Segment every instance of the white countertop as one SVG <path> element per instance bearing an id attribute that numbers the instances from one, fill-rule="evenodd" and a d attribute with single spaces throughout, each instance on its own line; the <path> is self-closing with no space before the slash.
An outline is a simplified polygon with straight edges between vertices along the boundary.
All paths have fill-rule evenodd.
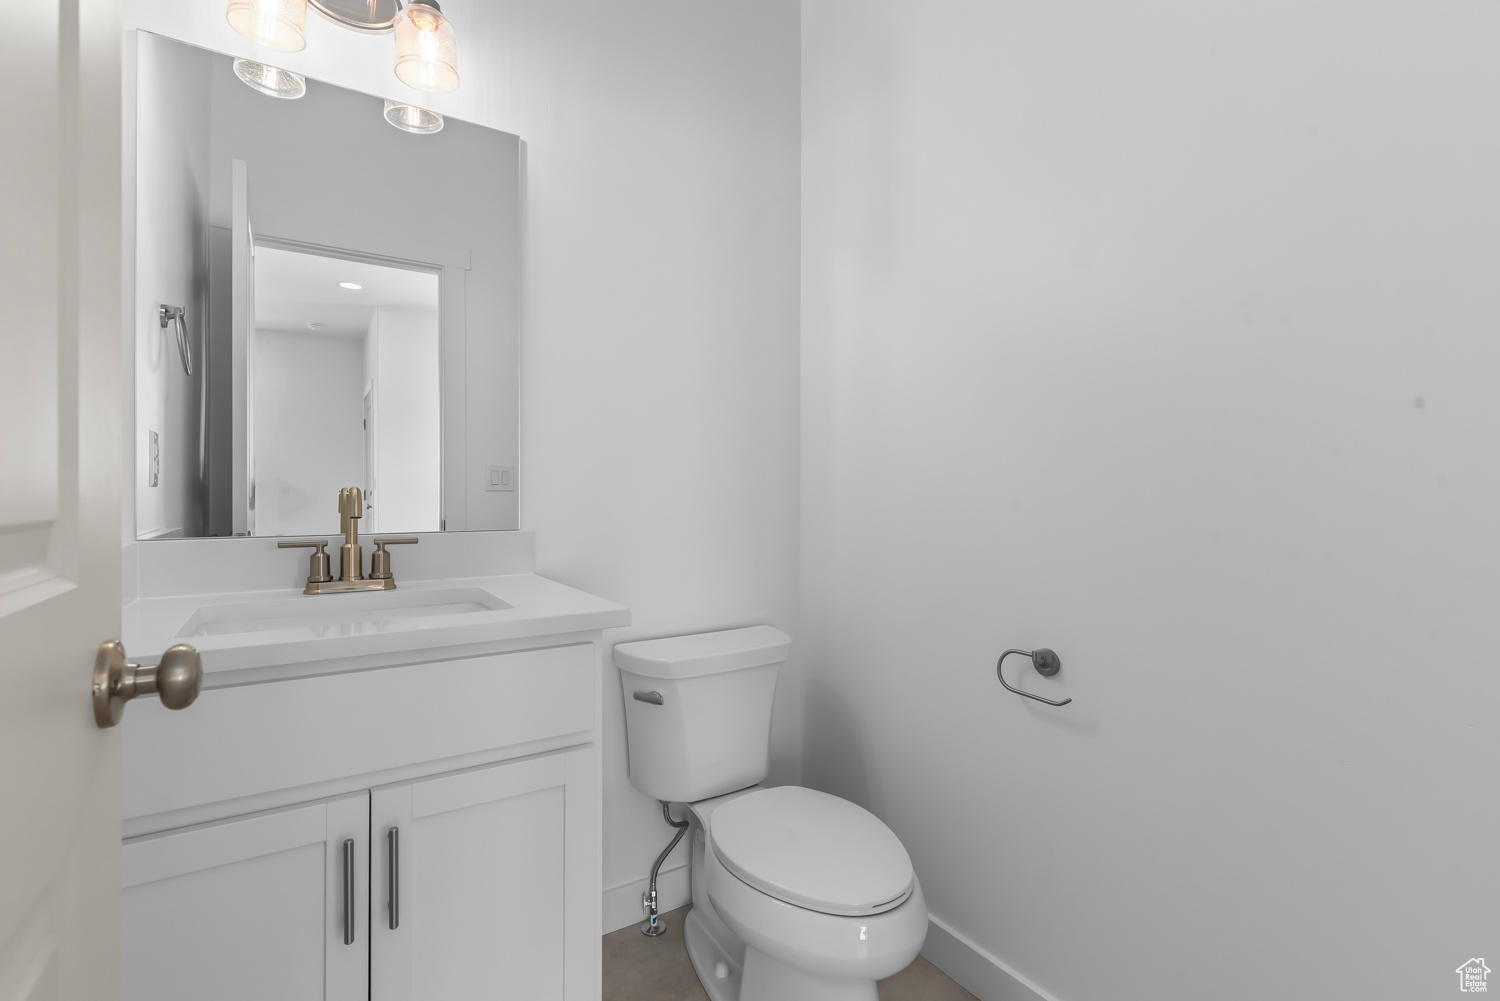
<path id="1" fill-rule="evenodd" d="M 630 624 L 628 608 L 528 572 L 501 576 L 402 582 L 394 590 L 353 595 L 304 595 L 299 588 L 136 599 L 123 609 L 123 641 L 132 660 L 153 665 L 172 644 L 191 643 L 202 656 L 205 689 L 231 682 L 223 673 L 306 664 L 312 674 L 320 662 L 431 650 L 435 660 L 444 656 L 443 648 L 598 630 Z M 459 598 L 477 597 L 476 608 L 425 615 L 420 608 L 404 608 L 402 616 L 371 623 L 349 609 L 368 609 L 409 605 L 423 592 L 449 591 Z M 266 604 L 266 622 L 250 630 L 204 635 L 195 624 L 218 606 L 239 606 L 236 617 L 243 618 L 260 603 Z"/>

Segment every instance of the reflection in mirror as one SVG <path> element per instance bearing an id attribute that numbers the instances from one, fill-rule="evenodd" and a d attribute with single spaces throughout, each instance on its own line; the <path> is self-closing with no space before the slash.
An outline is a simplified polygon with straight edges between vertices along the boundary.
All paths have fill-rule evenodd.
<path id="1" fill-rule="evenodd" d="M 137 37 L 135 308 L 136 326 L 136 526 L 139 539 L 216 535 L 337 535 L 339 488 L 359 485 L 367 501 L 366 533 L 516 528 L 516 354 L 519 290 L 519 141 L 513 136 L 449 118 L 435 134 L 412 134 L 387 123 L 384 100 L 309 80 L 300 99 L 270 98 L 239 81 L 228 57 L 142 32 Z"/>
<path id="2" fill-rule="evenodd" d="M 438 278 L 436 274 L 257 245 L 254 254 L 254 342 L 252 354 L 254 522 L 256 535 L 300 535 L 327 532 L 329 500 L 344 486 L 361 485 L 365 501 L 364 533 L 379 532 L 385 522 L 404 532 L 440 530 L 439 331 Z"/>

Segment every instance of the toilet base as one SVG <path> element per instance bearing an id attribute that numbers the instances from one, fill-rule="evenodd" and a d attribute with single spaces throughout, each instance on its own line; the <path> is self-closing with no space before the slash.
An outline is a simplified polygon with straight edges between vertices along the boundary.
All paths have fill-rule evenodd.
<path id="1" fill-rule="evenodd" d="M 745 969 L 739 1001 L 878 1001 L 878 990 L 874 981 L 826 977 L 779 962 L 751 946 L 746 946 Z"/>
<path id="2" fill-rule="evenodd" d="M 878 991 L 874 981 L 825 977 L 790 967 L 751 947 L 745 947 L 745 966 L 743 970 L 718 943 L 699 909 L 695 907 L 684 919 L 684 936 L 689 957 L 697 977 L 711 1001 L 878 1001 Z M 723 979 L 716 976 L 720 963 L 728 974 Z"/>
<path id="3" fill-rule="evenodd" d="M 742 972 L 740 964 L 727 950 L 716 941 L 709 924 L 704 919 L 699 907 L 695 906 L 684 918 L 684 936 L 689 958 L 700 982 L 711 1001 L 741 1001 Z M 721 963 L 729 975 L 721 979 L 715 975 Z"/>

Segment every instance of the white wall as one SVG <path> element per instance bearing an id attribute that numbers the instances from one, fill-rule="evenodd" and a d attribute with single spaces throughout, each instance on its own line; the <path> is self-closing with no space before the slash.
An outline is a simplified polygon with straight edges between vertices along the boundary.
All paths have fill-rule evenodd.
<path id="1" fill-rule="evenodd" d="M 371 328 L 376 336 L 375 410 L 378 484 L 375 512 L 383 531 L 420 532 L 438 531 L 441 502 L 441 435 L 440 430 L 438 316 L 434 312 L 382 306 Z"/>
<path id="2" fill-rule="evenodd" d="M 1500 685 L 1494 622 L 1500 590 L 1499 340 L 1492 329 L 1500 300 L 1499 7 L 1460 3 L 1046 4 L 808 0 L 803 6 L 803 658 L 809 666 L 806 780 L 870 805 L 909 846 L 935 915 L 1059 999 L 1440 997 L 1455 990 L 1453 969 L 1494 942 Z M 1025 669 L 1027 689 L 1077 701 L 1057 710 L 1008 694 L 995 682 L 994 659 L 1007 647 L 1053 646 L 1064 662 L 1056 682 Z"/>
<path id="3" fill-rule="evenodd" d="M 341 488 L 364 482 L 363 392 L 364 339 L 280 331 L 256 330 L 253 373 L 256 506 L 256 535 L 338 535 L 340 526 L 337 498 Z"/>
<path id="4" fill-rule="evenodd" d="M 522 525 L 537 531 L 539 572 L 630 605 L 634 622 L 615 641 L 770 622 L 800 638 L 797 620 L 798 6 L 788 0 L 741 4 L 537 0 L 499 6 L 493 18 L 509 37 L 501 58 L 519 133 L 527 141 L 528 243 L 522 367 Z M 609 668 L 605 692 L 605 887 L 641 879 L 670 835 L 657 806 L 629 786 L 617 675 Z M 799 777 L 801 685 L 795 662 L 783 670 L 773 726 L 773 780 Z M 614 897 L 638 921 L 639 884 Z"/>
<path id="5" fill-rule="evenodd" d="M 130 356 L 135 398 L 140 403 L 135 427 L 133 511 L 141 534 L 178 530 L 188 535 L 202 534 L 204 481 L 200 464 L 200 389 L 205 369 L 205 324 L 208 296 L 209 127 L 208 60 L 204 54 L 148 40 L 157 58 L 145 61 L 145 74 L 136 84 L 145 112 L 143 124 L 156 140 L 138 147 L 134 173 L 138 180 L 135 200 L 138 238 L 147 249 L 134 276 L 134 350 Z M 175 327 L 161 328 L 157 313 L 161 305 L 183 306 L 195 370 L 188 376 L 180 359 Z M 148 436 L 153 429 L 159 434 L 160 472 L 157 487 L 150 486 Z M 205 86 L 184 88 L 182 81 L 197 78 Z"/>
<path id="6" fill-rule="evenodd" d="M 793 0 L 713 6 L 680 0 L 576 0 L 450 0 L 443 7 L 460 31 L 461 88 L 424 102 L 444 113 L 518 134 L 524 141 L 525 290 L 521 348 L 520 525 L 538 532 L 538 572 L 630 605 L 635 624 L 616 640 L 771 621 L 797 636 L 798 14 Z M 610 888 L 641 878 L 669 833 L 654 803 L 628 786 L 618 678 L 605 669 L 605 885 Z M 277 62 L 314 77 L 382 96 L 412 97 L 393 77 L 391 38 L 357 36 L 309 15 L 307 49 Z M 268 57 L 226 26 L 222 4 L 180 0 L 126 0 L 126 23 L 240 56 Z M 781 689 L 773 752 L 779 780 L 797 776 L 800 684 L 793 664 Z"/>

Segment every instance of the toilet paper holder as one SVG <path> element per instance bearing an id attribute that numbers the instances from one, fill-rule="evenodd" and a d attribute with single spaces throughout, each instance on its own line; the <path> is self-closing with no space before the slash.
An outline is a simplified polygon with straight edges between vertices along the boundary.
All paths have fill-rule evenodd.
<path id="1" fill-rule="evenodd" d="M 1010 649 L 1001 654 L 996 666 L 997 676 L 1001 684 L 1008 690 L 1018 695 L 1054 706 L 1063 706 L 1072 702 L 1071 698 L 1057 701 L 1017 689 L 1006 682 L 1003 673 L 1003 663 L 1005 658 L 1013 654 L 1019 654 L 1029 658 L 1037 672 L 1045 677 L 1055 676 L 1061 669 L 1061 660 L 1055 652 L 1046 648 L 1039 648 L 1033 651 Z"/>

